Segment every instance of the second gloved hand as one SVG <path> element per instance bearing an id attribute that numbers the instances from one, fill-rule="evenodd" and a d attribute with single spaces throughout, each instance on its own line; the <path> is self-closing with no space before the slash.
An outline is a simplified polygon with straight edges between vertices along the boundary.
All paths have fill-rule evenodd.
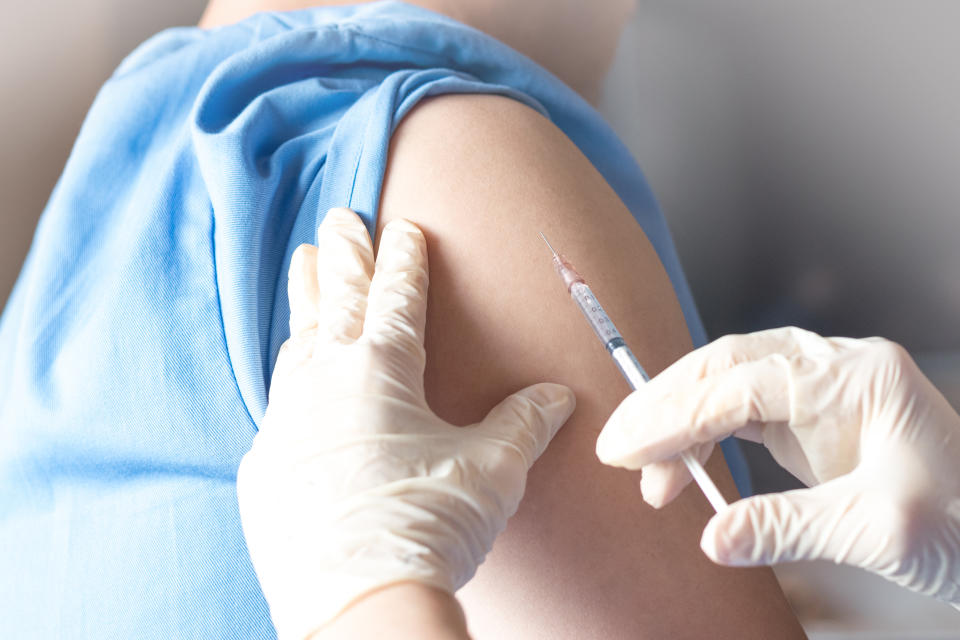
<path id="1" fill-rule="evenodd" d="M 239 469 L 237 489 L 243 526 L 250 554 L 281 640 L 304 639 L 365 594 L 395 583 L 413 581 L 452 592 L 470 579 L 521 500 L 528 470 L 575 407 L 572 391 L 559 385 L 537 384 L 506 399 L 477 424 L 458 428 L 436 417 L 425 402 L 423 382 L 425 355 L 423 346 L 427 299 L 427 260 L 424 236 L 407 221 L 392 222 L 384 229 L 375 265 L 368 231 L 353 211 L 332 209 L 318 229 L 318 247 L 299 246 L 290 266 L 291 337 L 281 349 L 272 380 L 269 405 L 260 430 Z"/>
<path id="2" fill-rule="evenodd" d="M 625 400 L 612 415 L 598 441 L 597 454 L 604 463 L 643 471 L 642 488 L 645 499 L 656 507 L 671 501 L 691 478 L 675 457 L 679 451 L 708 444 L 732 434 L 763 443 L 782 466 L 813 488 L 752 497 L 734 503 L 711 519 L 701 539 L 702 550 L 717 563 L 743 566 L 820 559 L 862 567 L 910 589 L 960 606 L 960 418 L 900 346 L 882 339 L 825 338 L 793 327 L 737 336 L 727 336 L 684 357 Z"/>

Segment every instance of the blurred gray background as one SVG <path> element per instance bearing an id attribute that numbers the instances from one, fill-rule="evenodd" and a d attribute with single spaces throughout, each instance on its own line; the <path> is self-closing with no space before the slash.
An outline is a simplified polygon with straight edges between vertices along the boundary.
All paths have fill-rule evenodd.
<path id="1" fill-rule="evenodd" d="M 666 212 L 709 332 L 714 336 L 793 322 L 829 334 L 856 336 L 882 335 L 899 341 L 916 353 L 960 348 L 960 252 L 956 249 L 960 220 L 960 3 L 953 0 L 810 0 L 786 2 L 765 0 L 641 0 L 639 14 L 625 38 L 604 109 L 642 164 Z"/>
<path id="2" fill-rule="evenodd" d="M 956 203 L 960 200 L 960 0 L 640 0 L 637 15 L 625 34 L 600 108 L 637 156 L 663 206 L 710 336 L 794 324 L 832 335 L 882 335 L 903 343 L 956 405 L 960 397 L 960 251 L 954 248 L 960 226 Z M 0 30 L 5 62 L 0 65 L 0 121 L 5 139 L 0 151 L 0 296 L 5 301 L 25 256 L 36 223 L 96 91 L 120 60 L 141 41 L 163 27 L 196 23 L 203 8 L 203 0 L 168 0 L 156 3 L 98 0 L 15 3 L 6 1 Z M 960 637 L 957 613 L 854 571 L 816 565 L 779 571 L 792 600 L 816 638 Z M 750 453 L 755 479 L 761 489 L 779 489 L 792 483 L 755 449 Z"/>
<path id="3" fill-rule="evenodd" d="M 625 34 L 600 107 L 641 163 L 668 218 L 684 266 L 710 337 L 793 324 L 830 335 L 883 336 L 903 343 L 951 399 L 960 406 L 960 252 L 953 247 L 960 234 L 960 175 L 960 1 L 880 1 L 644 0 Z M 747 445 L 756 488 L 762 491 L 799 485 L 762 451 Z"/>

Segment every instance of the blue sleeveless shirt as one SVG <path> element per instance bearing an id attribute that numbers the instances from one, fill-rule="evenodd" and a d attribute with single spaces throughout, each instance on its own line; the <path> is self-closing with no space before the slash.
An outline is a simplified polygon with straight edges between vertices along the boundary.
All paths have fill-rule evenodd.
<path id="1" fill-rule="evenodd" d="M 0 638 L 273 638 L 274 632 L 245 548 L 235 500 L 235 473 L 264 413 L 273 362 L 289 331 L 285 276 L 293 248 L 313 240 L 316 227 L 330 206 L 351 206 L 374 230 L 390 135 L 401 118 L 423 97 L 447 93 L 495 93 L 517 99 L 547 116 L 581 149 L 629 208 L 656 249 L 674 287 L 697 345 L 705 336 L 659 209 L 633 158 L 591 106 L 541 67 L 488 36 L 437 14 L 394 1 L 259 15 L 218 29 L 176 28 L 155 36 L 129 56 L 99 92 L 38 227 L 31 250 L 0 325 Z"/>

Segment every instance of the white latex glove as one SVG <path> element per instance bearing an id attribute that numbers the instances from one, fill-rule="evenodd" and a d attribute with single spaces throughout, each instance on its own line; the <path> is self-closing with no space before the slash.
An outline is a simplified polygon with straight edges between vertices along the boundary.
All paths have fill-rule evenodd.
<path id="1" fill-rule="evenodd" d="M 675 456 L 683 449 L 735 435 L 764 443 L 777 461 L 811 488 L 739 500 L 713 517 L 703 533 L 701 545 L 708 557 L 721 564 L 744 566 L 817 559 L 826 559 L 867 569 L 905 587 L 960 606 L 960 417 L 920 371 L 904 349 L 884 339 L 825 338 L 794 327 L 738 336 L 727 336 L 684 357 L 629 397 L 613 413 L 597 442 L 597 454 L 604 463 L 643 471 L 642 488 L 645 499 L 656 507 L 672 500 L 690 479 Z"/>
<path id="2" fill-rule="evenodd" d="M 375 267 L 369 234 L 359 218 L 347 209 L 330 210 L 317 232 L 319 249 L 305 244 L 296 250 L 290 268 L 291 337 L 282 347 L 273 376 L 268 409 L 251 449 L 240 464 L 237 489 L 243 526 L 250 553 L 280 639 L 304 639 L 364 594 L 397 582 L 414 581 L 452 592 L 469 580 L 516 509 L 524 491 L 527 471 L 574 409 L 573 392 L 561 385 L 536 384 L 504 400 L 481 423 L 460 428 L 436 418 L 423 399 L 424 335 L 428 283 L 425 241 L 419 229 L 408 221 L 391 222 L 383 232 Z"/>

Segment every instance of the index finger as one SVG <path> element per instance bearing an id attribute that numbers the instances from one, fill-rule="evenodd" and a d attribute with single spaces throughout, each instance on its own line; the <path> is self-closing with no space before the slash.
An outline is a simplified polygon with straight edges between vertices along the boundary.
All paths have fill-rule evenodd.
<path id="1" fill-rule="evenodd" d="M 775 354 L 758 361 L 740 365 L 728 371 L 684 385 L 682 389 L 662 395 L 661 390 L 648 385 L 636 390 L 617 407 L 598 438 L 596 451 L 600 460 L 606 464 L 634 469 L 638 469 L 650 463 L 668 459 L 697 444 L 723 439 L 745 427 L 758 423 L 787 422 L 790 417 L 790 364 L 784 356 Z"/>
<path id="2" fill-rule="evenodd" d="M 732 369 L 737 366 L 761 359 L 775 353 L 791 356 L 810 349 L 810 344 L 822 339 L 818 334 L 795 327 L 781 327 L 745 334 L 732 334 L 721 337 L 683 356 L 664 370 L 648 383 L 670 389 Z"/>
<path id="3" fill-rule="evenodd" d="M 382 233 L 373 278 L 371 283 L 364 326 L 364 337 L 374 341 L 386 341 L 403 346 L 417 353 L 422 350 L 426 320 L 428 273 L 426 242 L 421 230 L 409 220 L 399 219 L 386 224 Z"/>
<path id="4" fill-rule="evenodd" d="M 721 439 L 753 425 L 775 422 L 788 422 L 791 414 L 791 360 L 818 350 L 818 344 L 827 342 L 815 334 L 794 328 L 784 328 L 737 336 L 727 336 L 687 355 L 644 386 L 632 393 L 614 412 L 603 429 L 597 443 L 597 455 L 603 463 L 634 469 L 672 457 L 693 445 Z"/>
<path id="5" fill-rule="evenodd" d="M 318 289 L 317 304 L 317 341 L 322 344 L 333 342 L 348 344 L 359 338 L 363 329 L 363 321 L 373 268 L 373 248 L 368 231 L 362 220 L 353 211 L 343 208 L 334 208 L 329 211 L 317 230 L 318 247 L 316 261 Z"/>

